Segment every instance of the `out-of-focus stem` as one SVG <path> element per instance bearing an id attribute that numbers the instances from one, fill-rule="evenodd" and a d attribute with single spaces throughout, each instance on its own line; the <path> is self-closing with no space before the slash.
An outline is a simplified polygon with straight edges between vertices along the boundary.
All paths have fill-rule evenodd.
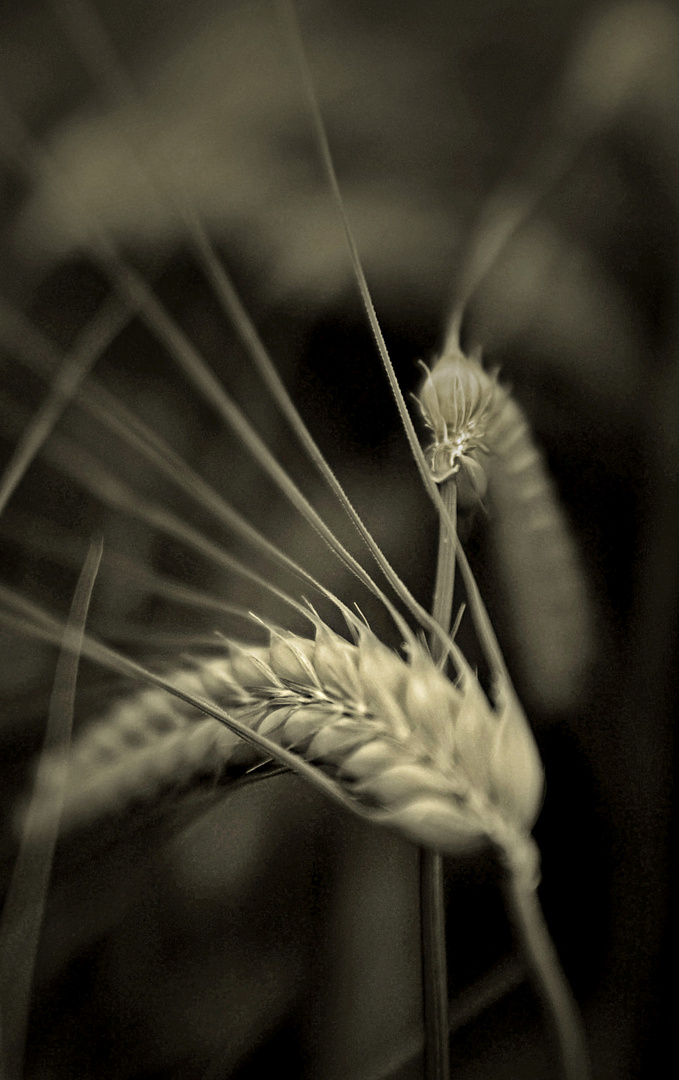
<path id="1" fill-rule="evenodd" d="M 583 1027 L 578 1007 L 562 969 L 552 940 L 548 930 L 534 884 L 523 873 L 509 870 L 505 886 L 508 910 L 524 952 L 526 962 L 532 974 L 551 1025 L 560 1055 L 564 1080 L 590 1080 L 590 1066 Z"/>
<path id="2" fill-rule="evenodd" d="M 440 855 L 422 847 L 420 855 L 420 894 L 425 1034 L 425 1080 L 449 1080 L 449 1039 L 446 943 L 445 934 L 445 905 L 443 885 L 443 861 Z"/>
<path id="3" fill-rule="evenodd" d="M 432 611 L 433 617 L 446 632 L 450 630 L 455 576 L 456 554 L 452 541 L 445 523 L 441 521 L 439 529 L 439 540 L 437 566 Z M 440 492 L 451 520 L 456 523 L 457 501 L 457 491 L 454 476 L 441 485 Z M 432 639 L 429 644 L 434 660 L 439 660 L 443 653 L 441 642 L 437 639 Z"/>
<path id="4" fill-rule="evenodd" d="M 445 904 L 443 882 L 443 861 L 441 855 L 423 848 L 420 854 L 420 896 L 425 1034 L 425 1072 L 427 1080 L 449 1080 L 449 1038 Z M 436 578 L 432 614 L 447 633 L 450 626 L 453 600 L 455 572 L 455 549 L 445 524 L 441 521 Z M 455 522 L 457 499 L 455 480 L 451 478 L 442 485 L 441 494 L 451 519 Z M 443 649 L 440 640 L 433 638 L 429 643 L 435 661 L 442 657 Z"/>

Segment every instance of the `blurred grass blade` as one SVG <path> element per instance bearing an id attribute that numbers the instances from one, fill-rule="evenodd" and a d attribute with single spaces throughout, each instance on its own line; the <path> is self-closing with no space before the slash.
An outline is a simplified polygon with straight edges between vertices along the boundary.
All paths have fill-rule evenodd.
<path id="1" fill-rule="evenodd" d="M 229 529 L 279 565 L 295 574 L 317 591 L 337 605 L 339 601 L 303 567 L 274 544 L 245 519 L 228 501 L 214 490 L 154 431 L 105 388 L 93 381 L 78 393 L 77 404 L 173 481 L 180 489 L 212 514 Z M 0 298 L 0 342 L 6 342 L 22 363 L 45 378 L 49 369 L 60 362 L 58 351 L 47 337 L 29 322 L 25 317 Z M 111 334 L 106 341 L 106 345 L 130 318 L 129 313 L 115 300 L 107 302 L 83 334 L 93 338 L 110 325 Z"/>
<path id="2" fill-rule="evenodd" d="M 238 605 L 232 604 L 213 593 L 205 592 L 176 580 L 157 573 L 133 559 L 114 550 L 109 546 L 102 557 L 102 576 L 106 570 L 115 571 L 124 576 L 127 581 L 138 585 L 139 590 L 195 610 L 220 614 L 244 619 L 252 624 L 254 617 L 250 611 Z M 24 548 L 28 548 L 61 566 L 73 567 L 79 558 L 81 546 L 75 537 L 38 516 L 14 510 L 11 515 L 5 518 L 0 525 L 0 536 Z M 149 639 L 153 636 L 149 630 Z M 211 640 L 216 640 L 214 633 Z"/>
<path id="3" fill-rule="evenodd" d="M 4 510 L 8 501 L 35 457 L 53 429 L 62 413 L 77 392 L 79 385 L 128 319 L 127 313 L 118 302 L 105 306 L 96 318 L 85 328 L 76 345 L 66 358 L 62 369 L 57 371 L 48 394 L 32 421 L 24 430 L 0 481 L 0 515 Z M 10 312 L 0 298 L 0 318 L 4 321 Z"/>
<path id="4" fill-rule="evenodd" d="M 533 438 L 523 410 L 509 397 L 495 422 L 492 438 L 493 454 L 489 469 L 490 542 L 515 631 L 517 663 L 521 665 L 526 689 L 535 703 L 545 710 L 571 709 L 587 693 L 589 672 L 596 652 L 595 623 L 584 567 L 571 529 L 545 461 Z"/>
<path id="5" fill-rule="evenodd" d="M 528 175 L 521 187 L 503 186 L 488 202 L 471 236 L 458 287 L 459 299 L 450 318 L 447 330 L 446 345 L 457 340 L 462 314 L 518 232 L 530 219 L 566 174 L 582 148 L 584 138 L 560 130 L 546 141 L 531 161 Z"/>
<path id="6" fill-rule="evenodd" d="M 579 1009 L 561 966 L 555 947 L 546 924 L 532 875 L 523 873 L 523 868 L 510 868 L 504 882 L 505 901 L 509 917 L 521 948 L 535 988 L 541 999 L 559 1057 L 563 1080 L 591 1080 L 590 1063 L 586 1035 Z"/>
<path id="7" fill-rule="evenodd" d="M 141 317 L 193 385 L 247 449 L 261 468 L 355 577 L 365 585 L 387 610 L 405 640 L 412 638 L 409 627 L 393 604 L 357 559 L 345 548 L 279 462 L 231 396 L 226 391 L 187 335 L 171 316 L 142 276 L 120 254 L 114 242 L 98 220 L 82 220 L 79 241 L 81 248 L 89 253 L 119 293 Z M 32 179 L 42 178 L 57 184 L 61 177 L 59 167 L 35 139 L 22 121 L 0 95 L 0 153 Z"/>
<path id="8" fill-rule="evenodd" d="M 503 961 L 461 993 L 452 999 L 449 1006 L 448 1021 L 449 1033 L 451 1037 L 519 987 L 526 980 L 526 972 L 523 964 L 513 956 Z M 423 1042 L 421 1038 L 409 1040 L 394 1050 L 389 1059 L 378 1068 L 368 1068 L 358 1080 L 394 1080 L 406 1075 L 406 1067 L 411 1066 L 421 1057 L 424 1047 Z"/>
<path id="9" fill-rule="evenodd" d="M 306 609 L 292 597 L 208 538 L 199 530 L 187 524 L 175 514 L 161 506 L 143 498 L 106 469 L 92 456 L 64 440 L 60 440 L 54 444 L 53 456 L 60 467 L 99 499 L 116 509 L 136 518 L 193 549 L 212 562 L 252 582 L 277 597 L 297 611 L 306 614 Z"/>
<path id="10" fill-rule="evenodd" d="M 196 551 L 210 561 L 254 583 L 277 597 L 307 618 L 309 613 L 300 603 L 217 544 L 162 506 L 144 498 L 102 465 L 97 458 L 66 438 L 54 434 L 46 459 L 106 505 L 144 522 L 164 534 L 172 537 Z M 20 421 L 20 410 L 0 397 L 0 413 L 6 429 Z"/>
<path id="11" fill-rule="evenodd" d="M 0 928 L 0 1018 L 1 1022 L 0 1067 L 3 1080 L 21 1080 L 33 975 L 57 836 L 72 726 L 76 683 L 86 620 L 93 588 L 102 556 L 103 544 L 102 539 L 92 542 L 75 591 L 68 622 L 65 629 L 53 687 L 42 754 L 60 752 L 63 756 L 63 781 L 60 789 L 54 789 L 50 830 L 36 843 L 22 839 L 4 906 Z M 31 809 L 29 805 L 24 837 L 31 836 Z"/>
<path id="12" fill-rule="evenodd" d="M 171 681 L 135 662 L 116 650 L 87 635 L 82 635 L 81 653 L 95 663 L 136 680 L 162 689 L 175 698 L 192 706 L 208 717 L 212 717 L 261 753 L 265 759 L 271 759 L 305 779 L 334 802 L 358 816 L 373 820 L 374 815 L 343 789 L 341 785 L 308 761 L 245 724 L 212 700 L 185 690 Z M 52 643 L 59 642 L 62 628 L 59 620 L 40 607 L 0 583 L 0 601 L 10 610 L 0 613 L 0 621 L 27 636 Z"/>
<path id="13" fill-rule="evenodd" d="M 363 522 L 297 409 L 204 226 L 192 205 L 164 182 L 165 162 L 147 161 L 147 155 L 138 154 L 134 139 L 129 135 L 130 145 L 141 165 L 183 221 L 199 262 L 223 310 L 234 326 L 266 386 L 309 457 L 337 498 L 364 541 L 396 594 L 417 620 L 431 630 L 427 612 L 418 602 L 393 568 Z M 52 0 L 52 5 L 74 48 L 96 85 L 101 87 L 106 98 L 114 105 L 123 106 L 137 102 L 137 95 L 104 26 L 92 4 L 78 0 Z M 163 166 L 162 174 L 157 167 L 158 163 Z"/>
<path id="14" fill-rule="evenodd" d="M 260 437 L 233 399 L 228 394 L 180 327 L 175 323 L 137 272 L 122 260 L 105 240 L 97 256 L 102 267 L 118 290 L 140 309 L 143 319 L 196 388 L 234 433 L 287 499 L 319 535 L 338 559 L 386 608 L 403 637 L 408 640 L 411 635 L 404 619 L 368 572 L 337 538 Z"/>
<path id="15" fill-rule="evenodd" d="M 508 681 L 508 675 L 497 640 L 470 567 L 458 538 L 456 527 L 444 503 L 430 470 L 402 392 L 382 333 L 341 193 L 323 119 L 305 52 L 301 33 L 291 0 L 276 0 L 281 20 L 286 29 L 302 84 L 322 162 L 343 226 L 354 273 L 376 343 L 393 393 L 412 454 L 427 493 L 431 499 L 456 551 L 462 575 L 468 595 L 470 611 L 481 643 L 493 672 Z"/>
<path id="16" fill-rule="evenodd" d="M 425 488 L 443 519 L 447 521 L 451 536 L 455 535 L 455 528 L 446 513 L 432 477 L 397 379 L 382 332 L 365 276 L 360 256 L 345 208 L 313 80 L 306 56 L 301 32 L 293 5 L 289 0 L 277 0 L 276 5 L 288 37 L 302 85 L 322 164 L 340 215 L 349 251 L 352 266 L 374 338 L 394 395 L 411 450 Z"/>

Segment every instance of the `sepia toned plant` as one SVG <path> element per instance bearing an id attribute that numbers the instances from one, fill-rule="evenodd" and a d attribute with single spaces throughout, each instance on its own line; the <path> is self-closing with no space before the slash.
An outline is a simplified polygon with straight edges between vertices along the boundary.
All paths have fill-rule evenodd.
<path id="1" fill-rule="evenodd" d="M 488 845 L 497 851 L 507 872 L 515 920 L 554 1017 L 567 1077 L 585 1077 L 587 1065 L 576 1015 L 535 904 L 539 860 L 530 834 L 542 800 L 543 771 L 530 729 L 510 683 L 490 622 L 456 536 L 456 511 L 485 495 L 485 473 L 477 454 L 487 452 L 486 435 L 504 391 L 460 350 L 435 364 L 421 391 L 420 406 L 436 441 L 424 458 L 380 331 L 344 209 L 310 75 L 291 10 L 283 6 L 325 167 L 342 215 L 358 281 L 421 476 L 442 518 L 433 616 L 428 616 L 397 576 L 351 506 L 292 404 L 193 210 L 151 166 L 151 176 L 174 202 L 194 239 L 199 257 L 225 310 L 233 317 L 263 376 L 314 461 L 338 495 L 401 601 L 430 636 L 426 645 L 309 504 L 139 273 L 126 262 L 102 219 L 84 212 L 78 243 L 95 258 L 131 313 L 137 311 L 270 477 L 352 571 L 386 607 L 402 639 L 403 656 L 382 644 L 367 625 L 192 476 L 180 459 L 122 407 L 96 388 L 84 400 L 90 409 L 246 539 L 301 575 L 341 610 L 352 640 L 337 635 L 315 612 L 284 593 L 280 596 L 313 623 L 314 639 L 270 627 L 268 649 L 229 644 L 218 661 L 200 661 L 174 678 L 159 677 L 82 635 L 86 607 L 79 603 L 78 653 L 151 682 L 175 696 L 172 706 L 149 689 L 78 736 L 67 754 L 73 703 L 56 704 L 33 792 L 23 817 L 21 859 L 11 887 L 1 949 L 6 961 L 22 973 L 22 991 L 4 1001 L 4 1067 L 9 1076 L 20 1074 L 32 961 L 16 953 L 17 932 L 12 912 L 26 906 L 41 910 L 58 827 L 73 828 L 139 800 L 151 802 L 166 788 L 183 789 L 209 774 L 219 780 L 235 764 L 245 767 L 240 739 L 271 760 L 292 769 L 362 817 L 388 827 L 422 847 L 422 914 L 427 1076 L 444 1079 L 449 1071 L 444 915 L 442 905 L 441 855 L 454 856 Z M 114 305 L 74 352 L 41 412 L 23 435 L 6 483 L 6 500 L 96 358 L 107 335 L 115 336 L 126 313 Z M 210 550 L 198 534 L 172 515 L 138 502 L 125 485 L 79 454 L 61 437 L 51 439 L 56 464 L 109 503 L 202 550 Z M 490 700 L 449 632 L 458 558 L 473 618 L 492 675 Z M 3 142 L 16 163 L 49 183 L 62 184 L 60 168 L 7 109 Z M 37 608 L 4 589 L 10 625 L 57 641 L 58 625 Z M 50 363 L 52 348 L 8 308 L 8 322 L 30 364 Z M 107 45 L 87 11 L 76 4 L 75 14 L 94 39 L 115 90 L 119 79 Z M 219 557 L 239 574 L 253 578 L 247 566 L 226 553 Z M 228 734 L 221 735 L 207 715 L 224 723 Z M 84 586 L 90 592 L 101 552 Z M 62 186 L 60 195 L 75 209 L 75 201 Z M 64 656 L 75 649 L 66 636 Z M 39 918 L 31 934 L 34 953 Z"/>
<path id="2" fill-rule="evenodd" d="M 13 239 L 41 259 L 78 258 L 95 274 L 98 311 L 72 335 L 61 335 L 26 307 L 0 299 L 0 346 L 12 361 L 0 405 L 0 424 L 14 445 L 0 482 L 2 515 L 40 454 L 66 503 L 75 489 L 100 508 L 107 536 L 91 541 L 66 621 L 31 599 L 31 573 L 0 589 L 4 630 L 59 652 L 43 747 L 10 814 L 19 848 L 0 923 L 0 1070 L 4 1080 L 33 1080 L 24 1067 L 38 946 L 56 850 L 96 851 L 154 818 L 179 831 L 172 809 L 198 814 L 243 787 L 285 772 L 342 810 L 341 828 L 364 827 L 403 872 L 393 899 L 398 949 L 417 938 L 422 970 L 414 978 L 418 1008 L 396 1020 L 394 1060 L 356 1076 L 424 1075 L 429 1080 L 449 1080 L 456 1012 L 447 984 L 455 963 L 447 881 L 492 865 L 519 956 L 508 975 L 471 989 L 461 1015 L 474 1018 L 529 976 L 553 1037 L 544 1075 L 587 1080 L 591 1065 L 582 1021 L 537 899 L 541 858 L 534 835 L 548 781 L 532 728 L 534 715 L 569 717 L 588 692 L 598 627 L 583 558 L 540 443 L 504 369 L 460 342 L 485 340 L 469 313 L 492 297 L 493 276 L 591 134 L 590 123 L 561 132 L 538 150 L 524 190 L 504 189 L 484 203 L 459 259 L 457 303 L 440 353 L 425 365 L 413 419 L 382 331 L 365 272 L 415 247 L 414 231 L 442 232 L 433 201 L 421 215 L 396 207 L 392 249 L 376 231 L 364 260 L 350 220 L 375 217 L 375 193 L 339 183 L 302 36 L 291 3 L 273 5 L 308 117 L 288 86 L 279 98 L 253 74 L 252 112 L 240 116 L 215 93 L 211 66 L 202 83 L 204 131 L 177 103 L 130 79 L 94 9 L 80 0 L 53 4 L 64 39 L 101 96 L 100 114 L 79 117 L 48 139 L 36 137 L 17 106 L 0 105 L 0 142 L 6 166 L 29 190 Z M 406 477 L 366 467 L 360 514 L 299 411 L 285 357 L 285 332 L 275 335 L 283 379 L 216 246 L 238 251 L 238 231 L 258 220 L 275 250 L 267 288 L 291 297 L 319 263 L 311 294 L 340 289 L 348 271 L 337 257 L 331 214 L 314 186 L 319 161 L 346 239 L 351 267 L 429 507 L 422 510 Z M 81 567 L 81 543 L 67 529 L 62 532 L 11 506 L 2 534 L 42 561 Z M 597 100 L 596 130 L 638 90 L 640 60 L 631 65 L 626 93 L 597 84 L 587 50 L 564 79 L 568 103 Z M 158 278 L 158 268 L 177 239 L 186 246 L 204 298 L 190 317 Z M 236 3 L 218 21 L 238 89 L 247 83 L 256 15 Z M 120 338 L 131 331 L 130 386 L 140 375 L 134 349 L 160 354 L 161 375 L 147 400 L 148 423 L 118 372 Z M 290 241 L 292 214 L 272 208 L 278 183 L 292 172 L 319 246 L 303 270 L 304 240 Z M 82 660 L 121 680 L 103 689 L 86 722 L 78 722 L 75 692 Z M 424 563 L 439 536 L 431 609 L 395 566 Z M 235 1034 L 228 1067 L 212 1055 L 209 1076 L 237 1074 L 239 1061 L 257 1047 L 257 1036 Z M 327 1024 L 328 1065 L 316 1065 L 323 1080 L 344 1072 L 340 1035 Z M 190 447 L 185 386 L 199 394 L 202 455 Z M 327 507 L 326 487 L 364 544 L 357 556 Z M 173 633 L 152 635 L 153 604 L 180 607 Z M 164 416 L 161 384 L 170 368 L 180 390 Z M 245 134 L 261 126 L 266 153 L 249 153 Z M 575 816 L 579 796 L 570 777 L 562 817 Z M 283 418 L 300 444 L 292 453 L 277 438 Z M 40 406 L 27 408 L 22 382 L 39 387 Z M 356 938 L 364 968 L 372 962 L 356 916 Z M 369 505 L 376 492 L 389 508 L 383 524 Z M 110 627 L 95 608 L 105 581 Z M 202 30 L 196 55 L 209 59 L 210 35 Z M 374 890 L 388 928 L 392 901 Z M 408 521 L 399 552 L 395 509 Z M 261 235 L 241 257 L 251 271 Z M 306 160 L 307 127 L 313 132 L 313 167 Z M 225 153 L 213 145 L 223 116 Z M 303 144 L 295 168 L 286 146 Z M 352 397 L 370 394 L 354 379 Z M 224 382 L 214 355 L 224 352 Z M 234 194 L 219 201 L 222 180 Z"/>
<path id="3" fill-rule="evenodd" d="M 521 647 L 525 677 L 534 699 L 552 709 L 567 709 L 580 696 L 595 654 L 592 607 L 581 559 L 547 466 L 533 438 L 529 423 L 512 394 L 498 380 L 498 372 L 486 373 L 478 356 L 467 357 L 460 351 L 456 326 L 441 357 L 427 373 L 417 400 L 434 440 L 426 450 L 432 473 L 438 484 L 454 478 L 457 504 L 462 511 L 488 506 L 492 544 Z"/>
<path id="4" fill-rule="evenodd" d="M 489 452 L 485 438 L 492 415 L 498 408 L 498 394 L 494 379 L 487 376 L 478 361 L 466 357 L 458 350 L 442 355 L 431 371 L 425 368 L 426 377 L 418 399 L 425 422 L 433 433 L 434 441 L 428 449 L 431 470 L 437 482 L 441 483 L 454 476 L 461 508 L 484 497 L 487 486 L 487 479 L 479 456 Z"/>
<path id="5" fill-rule="evenodd" d="M 452 855 L 490 842 L 508 855 L 526 843 L 542 799 L 542 769 L 528 725 L 509 689 L 498 686 L 496 706 L 491 706 L 458 648 L 453 653 L 458 676 L 454 683 L 444 676 L 423 645 L 412 637 L 405 660 L 382 644 L 363 622 L 352 618 L 353 643 L 343 639 L 316 617 L 314 640 L 272 629 L 269 649 L 227 645 L 228 658 L 207 660 L 172 679 L 176 686 L 207 698 L 273 742 L 334 773 L 361 812 L 373 820 L 402 832 L 412 841 Z M 179 787 L 211 772 L 217 778 L 233 765 L 246 766 L 237 738 L 153 689 L 116 707 L 108 717 L 91 726 L 73 746 L 60 825 L 66 830 L 88 819 L 122 809 L 125 801 L 154 799 L 164 785 Z M 49 807 L 50 769 L 44 758 L 39 776 L 45 803 Z M 55 761 L 52 783 L 62 781 Z"/>

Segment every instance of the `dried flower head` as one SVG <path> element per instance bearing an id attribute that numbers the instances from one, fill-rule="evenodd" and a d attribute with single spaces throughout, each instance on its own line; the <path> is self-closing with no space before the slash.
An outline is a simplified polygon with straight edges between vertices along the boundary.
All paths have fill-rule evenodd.
<path id="1" fill-rule="evenodd" d="M 475 356 L 467 357 L 457 346 L 451 346 L 435 363 L 430 371 L 424 364 L 426 375 L 418 400 L 425 422 L 434 435 L 434 440 L 427 450 L 430 466 L 435 480 L 440 484 L 455 475 L 460 505 L 470 505 L 484 496 L 487 484 L 485 469 L 480 459 L 488 450 L 484 440 L 489 423 L 500 405 L 501 393 L 498 387 L 495 373 L 489 375 Z"/>

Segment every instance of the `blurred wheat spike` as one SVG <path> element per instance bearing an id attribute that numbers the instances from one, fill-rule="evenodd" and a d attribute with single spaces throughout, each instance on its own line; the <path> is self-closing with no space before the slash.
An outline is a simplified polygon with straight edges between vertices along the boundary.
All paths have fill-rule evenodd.
<path id="1" fill-rule="evenodd" d="M 466 509 L 487 500 L 490 542 L 510 615 L 517 654 L 526 687 L 533 701 L 547 710 L 567 708 L 579 700 L 594 653 L 592 605 L 582 560 L 544 457 L 535 443 L 528 420 L 508 389 L 497 381 L 497 371 L 486 373 L 478 356 L 467 356 L 458 348 L 456 331 L 438 360 L 427 373 L 419 395 L 420 410 L 434 438 L 427 452 L 433 476 L 439 484 L 454 476 L 459 506 Z"/>
<path id="2" fill-rule="evenodd" d="M 544 456 L 534 441 L 524 410 L 504 391 L 502 404 L 490 426 L 488 438 L 492 451 L 489 463 L 488 499 L 490 518 L 490 542 L 498 568 L 498 574 L 514 626 L 517 655 L 531 698 L 545 709 L 566 709 L 579 701 L 595 654 L 594 619 L 589 589 L 581 557 Z"/>

